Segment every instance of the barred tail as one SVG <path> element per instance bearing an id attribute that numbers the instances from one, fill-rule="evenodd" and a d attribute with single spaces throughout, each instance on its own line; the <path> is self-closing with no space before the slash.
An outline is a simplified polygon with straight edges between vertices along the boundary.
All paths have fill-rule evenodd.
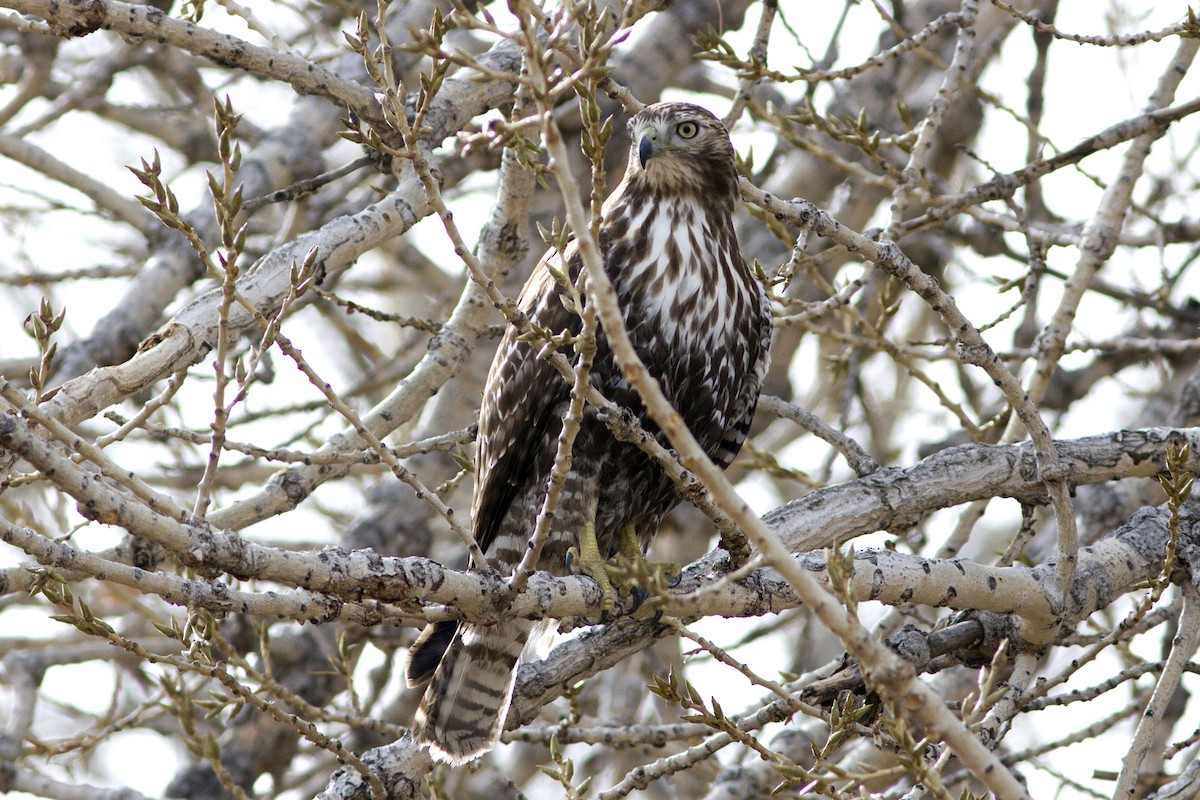
<path id="1" fill-rule="evenodd" d="M 410 652 L 409 685 L 428 676 L 428 671 L 420 668 L 431 661 L 438 647 L 446 648 L 413 720 L 413 736 L 416 741 L 429 745 L 432 756 L 453 765 L 459 765 L 474 759 L 493 748 L 497 741 L 511 700 L 518 662 L 529 636 L 539 624 L 528 620 L 513 620 L 490 626 L 460 625 L 446 645 L 455 624 L 430 627 Z"/>

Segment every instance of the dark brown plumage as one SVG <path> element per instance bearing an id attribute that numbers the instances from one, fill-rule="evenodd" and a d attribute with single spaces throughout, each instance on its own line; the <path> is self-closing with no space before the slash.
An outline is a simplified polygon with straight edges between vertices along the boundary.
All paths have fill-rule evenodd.
<path id="1" fill-rule="evenodd" d="M 629 124 L 633 140 L 625 177 L 605 203 L 599 238 L 607 275 L 614 283 L 627 330 L 639 355 L 708 455 L 723 468 L 733 460 L 745 439 L 768 362 L 771 317 L 765 293 L 740 254 L 731 220 L 739 195 L 733 149 L 722 123 L 705 109 L 686 103 L 662 103 L 645 108 Z M 473 518 L 475 538 L 501 573 L 518 565 L 539 513 L 569 398 L 569 384 L 510 328 L 500 344 L 486 383 L 480 422 Z M 515 619 L 488 627 L 442 623 L 429 627 L 410 651 L 409 685 L 432 679 L 414 723 L 414 738 L 429 744 L 436 758 L 462 764 L 490 749 L 498 738 L 512 692 L 516 665 L 527 640 L 550 624 Z M 622 529 L 632 528 L 643 552 L 679 497 L 671 481 L 640 450 L 616 441 L 589 407 L 574 445 L 572 469 L 538 567 L 559 575 L 568 572 L 567 552 L 592 523 L 602 557 L 614 556 Z M 537 325 L 554 332 L 579 333 L 580 318 L 565 308 L 549 265 L 558 258 L 552 252 L 538 265 L 520 295 L 519 306 Z M 621 373 L 601 329 L 590 380 L 605 396 L 634 411 L 644 427 L 666 441 Z M 572 277 L 581 269 L 573 244 L 564 253 Z"/>

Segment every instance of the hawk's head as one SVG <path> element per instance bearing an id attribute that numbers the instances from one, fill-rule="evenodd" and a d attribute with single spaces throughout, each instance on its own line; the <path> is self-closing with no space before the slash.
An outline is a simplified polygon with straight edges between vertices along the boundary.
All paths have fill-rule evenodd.
<path id="1" fill-rule="evenodd" d="M 679 102 L 667 102 L 648 106 L 630 120 L 629 127 L 632 141 L 626 181 L 657 194 L 697 194 L 715 199 L 736 198 L 737 178 L 733 147 L 723 123 L 707 110 L 694 104 Z"/>

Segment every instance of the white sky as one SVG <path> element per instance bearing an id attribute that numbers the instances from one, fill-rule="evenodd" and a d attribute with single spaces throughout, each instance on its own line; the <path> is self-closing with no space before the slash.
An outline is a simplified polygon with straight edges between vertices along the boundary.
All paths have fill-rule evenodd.
<path id="1" fill-rule="evenodd" d="M 1120 51 L 1058 43 L 1052 49 L 1052 71 L 1058 76 L 1047 85 L 1046 114 L 1042 129 L 1063 150 L 1110 124 L 1137 114 L 1177 44 L 1170 40 Z M 36 223 L 0 233 L 8 259 L 0 261 L 0 271 L 16 272 L 29 266 L 13 261 L 12 254 L 25 249 L 40 270 L 61 270 L 93 266 L 115 241 L 110 222 L 65 211 L 50 213 Z M 84 139 L 76 128 L 61 124 L 37 135 L 36 142 L 54 151 L 68 152 L 75 163 L 86 162 L 93 175 L 131 196 L 142 188 L 123 166 L 151 156 L 153 143 L 97 123 Z M 104 764 L 107 780 L 155 796 L 179 767 L 178 748 L 149 733 L 128 733 L 106 743 L 96 763 Z M 112 673 L 84 665 L 48 671 L 42 691 L 67 703 L 100 714 L 111 696 Z M 1033 53 L 1029 35 L 1010 35 L 998 60 L 986 74 L 981 84 L 1014 108 L 1024 109 L 1025 78 Z M 56 307 L 66 304 L 68 335 L 84 335 L 120 294 L 120 281 L 56 289 Z M 1128 402 L 1125 388 L 1109 380 L 1098 386 L 1091 402 L 1067 416 L 1058 433 L 1073 437 L 1122 426 L 1112 415 Z M 991 114 L 976 150 L 997 169 L 1009 170 L 1023 165 L 1024 130 Z M 41 289 L 32 288 L 20 293 L 0 292 L 0 325 L 6 325 L 0 357 L 32 355 L 36 348 L 18 329 L 21 319 L 35 307 Z M 1099 195 L 1094 185 L 1069 169 L 1043 181 L 1050 206 L 1086 220 Z M 757 701 L 763 692 L 711 662 L 688 673 L 703 691 L 719 692 L 723 707 L 732 710 Z M 30 190 L 74 204 L 80 201 L 72 193 L 6 161 L 0 163 L 0 204 L 27 202 Z M 781 4 L 792 27 L 802 27 L 806 46 L 819 55 L 840 8 L 838 3 Z M 1154 251 L 1139 251 L 1134 257 L 1120 252 L 1105 269 L 1105 277 L 1116 283 L 1156 285 L 1160 263 Z M 1061 29 L 1081 33 L 1106 33 L 1108 3 L 1064 2 L 1055 24 Z M 269 126 L 291 103 L 287 92 L 271 86 L 252 98 L 241 89 L 233 101 L 250 119 Z M 1079 335 L 1104 339 L 1112 334 L 1111 308 L 1101 299 L 1089 298 L 1077 319 Z M 1071 770 L 1073 777 L 1086 777 L 1096 764 L 1115 764 L 1123 752 L 1117 736 L 1065 755 L 1086 762 L 1085 768 Z M 1188 149 L 1196 136 L 1195 123 L 1187 120 L 1156 149 L 1149 162 L 1152 171 L 1167 171 L 1166 154 Z M 1142 19 L 1120 23 L 1121 31 L 1158 28 L 1175 22 L 1184 6 L 1177 3 L 1150 3 Z M 54 636 L 40 611 L 5 611 L 3 618 L 11 633 Z M 956 298 L 971 319 L 991 318 L 997 298 L 975 283 Z M 201 197 L 202 172 L 183 171 L 164 153 L 167 177 L 180 198 Z M 748 622 L 711 619 L 693 626 L 700 634 L 729 641 L 744 632 Z M 806 61 L 781 30 L 773 39 L 770 61 L 777 69 Z M 769 151 L 768 133 L 743 122 L 732 132 L 739 150 Z M 854 64 L 875 52 L 875 36 L 849 37 L 838 65 Z M 1086 171 L 1105 179 L 1114 174 L 1124 147 L 1085 160 Z M 868 2 L 854 6 L 848 28 L 877 29 L 876 13 Z M 1014 278 L 1023 266 L 998 259 L 964 267 Z M 212 5 L 204 22 L 255 39 Z M 97 36 L 70 46 L 100 54 L 112 47 L 113 38 Z M 1027 771 L 1035 796 L 1047 796 L 1055 784 L 1041 772 Z M 1052 252 L 1051 265 L 1070 272 L 1076 252 L 1061 247 Z M 482 209 L 456 209 L 456 218 L 471 239 L 471 220 L 483 221 Z M 746 16 L 748 30 L 728 38 L 743 51 L 748 44 L 758 15 L 756 9 Z M 1200 85 L 1194 70 L 1176 96 L 1180 102 L 1195 97 Z M 114 90 L 136 100 L 139 85 L 122 77 Z M 42 734 L 61 733 L 54 712 L 38 723 Z M 1044 283 L 1043 308 L 1053 308 L 1058 283 Z M 747 493 L 763 511 L 777 499 L 752 489 Z M 19 554 L 2 547 L 0 567 L 17 562 Z M 760 649 L 741 655 L 754 663 L 771 663 Z M 247 0 L 246 6 L 266 14 L 270 4 Z M 99 531 L 86 543 L 99 547 L 99 537 L 116 535 Z M 13 87 L 0 87 L 0 104 L 10 97 Z M 806 461 L 804 452 L 793 452 L 797 461 Z M 1037 714 L 1041 725 L 1054 716 Z M 375 664 L 366 657 L 362 671 Z M 1185 209 L 1168 209 L 1178 217 Z"/>

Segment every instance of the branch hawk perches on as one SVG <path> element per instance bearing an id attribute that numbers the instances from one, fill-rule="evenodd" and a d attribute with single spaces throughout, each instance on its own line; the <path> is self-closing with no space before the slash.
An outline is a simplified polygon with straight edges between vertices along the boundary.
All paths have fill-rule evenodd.
<path id="1" fill-rule="evenodd" d="M 739 251 L 732 220 L 739 196 L 733 148 L 723 124 L 705 109 L 688 103 L 661 103 L 647 107 L 629 122 L 632 143 L 625 177 L 605 203 L 599 241 L 607 274 L 615 286 L 623 318 L 637 353 L 710 458 L 723 468 L 734 459 L 746 436 L 768 364 L 771 323 L 767 296 Z M 521 560 L 543 501 L 570 392 L 569 384 L 510 327 L 497 350 L 486 384 L 480 419 L 473 520 L 475 538 L 501 572 L 510 572 Z M 488 751 L 498 739 L 512 693 L 517 663 L 528 639 L 554 622 L 516 619 L 489 626 L 447 622 L 429 626 L 411 650 L 408 673 L 410 686 L 432 679 L 414 721 L 414 739 L 429 744 L 436 758 L 458 765 Z M 632 445 L 617 442 L 589 406 L 574 444 L 572 467 L 538 568 L 560 575 L 568 573 L 568 551 L 593 535 L 601 558 L 610 558 L 635 538 L 644 553 L 666 513 L 680 501 L 673 484 L 649 458 Z M 533 323 L 553 332 L 580 333 L 580 317 L 565 307 L 551 268 L 560 264 L 553 251 L 535 268 L 518 301 Z M 622 373 L 600 328 L 590 382 L 608 398 L 634 411 L 643 427 L 668 444 Z M 579 274 L 580 259 L 572 242 L 564 254 L 572 279 Z M 594 564 L 583 568 L 599 577 Z"/>

